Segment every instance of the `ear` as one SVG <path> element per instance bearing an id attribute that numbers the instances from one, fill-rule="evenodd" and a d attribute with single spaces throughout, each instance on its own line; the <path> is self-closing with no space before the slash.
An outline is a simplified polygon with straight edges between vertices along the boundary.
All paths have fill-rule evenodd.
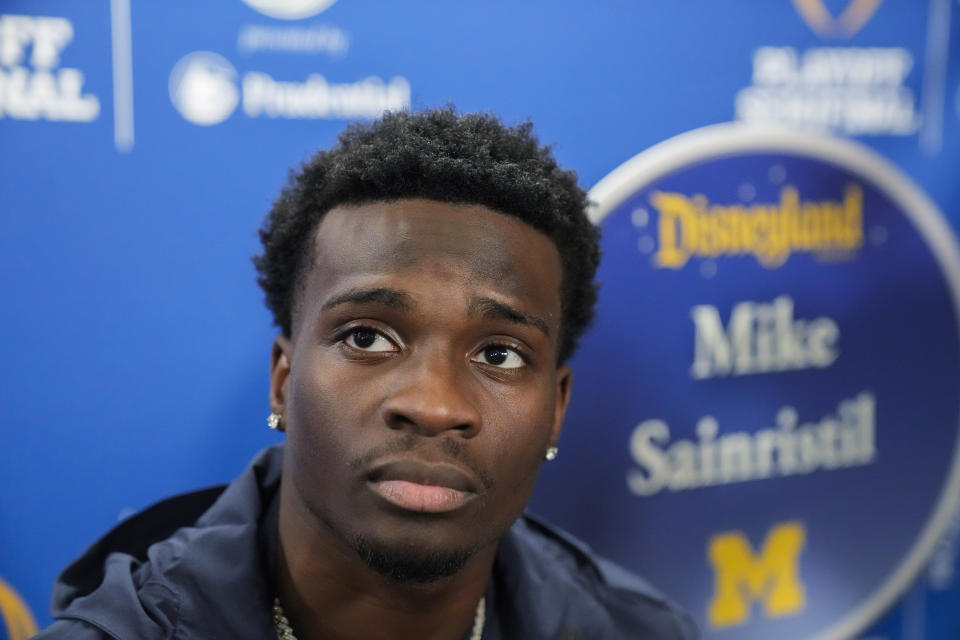
<path id="1" fill-rule="evenodd" d="M 550 434 L 549 446 L 555 446 L 560 436 L 566 411 L 569 403 L 572 384 L 572 371 L 568 365 L 563 365 L 556 370 L 556 384 L 557 384 L 553 423 Z"/>
<path id="2" fill-rule="evenodd" d="M 270 380 L 269 399 L 271 411 L 283 417 L 286 405 L 287 385 L 291 367 L 292 342 L 281 334 L 274 339 L 271 350 L 270 369 Z M 282 420 L 279 430 L 285 430 L 285 426 Z"/>

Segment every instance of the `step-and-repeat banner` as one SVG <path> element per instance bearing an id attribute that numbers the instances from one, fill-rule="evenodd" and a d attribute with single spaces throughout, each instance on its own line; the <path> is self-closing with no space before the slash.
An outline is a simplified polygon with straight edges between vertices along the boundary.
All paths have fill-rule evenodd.
<path id="1" fill-rule="evenodd" d="M 0 382 L 5 418 L 0 476 L 0 637 L 20 640 L 50 621 L 47 604 L 56 573 L 113 523 L 169 494 L 228 481 L 273 437 L 265 427 L 268 349 L 273 333 L 248 257 L 257 251 L 256 229 L 292 166 L 333 141 L 345 123 L 391 110 L 455 104 L 461 111 L 491 111 L 512 123 L 527 119 L 591 190 L 592 216 L 605 230 L 598 319 L 573 361 L 576 390 L 556 462 L 546 465 L 532 507 L 654 583 L 691 611 L 707 640 L 943 640 L 960 637 L 960 519 L 960 247 L 960 3 L 953 0 L 692 0 L 682 3 L 557 2 L 399 3 L 368 0 L 220 0 L 213 2 L 6 0 L 0 6 L 0 282 L 6 303 L 0 322 L 7 344 Z"/>

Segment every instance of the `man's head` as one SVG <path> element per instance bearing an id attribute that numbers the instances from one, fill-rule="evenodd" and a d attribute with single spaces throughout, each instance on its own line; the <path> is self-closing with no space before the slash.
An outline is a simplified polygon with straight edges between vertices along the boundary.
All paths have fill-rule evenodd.
<path id="1" fill-rule="evenodd" d="M 480 549 L 490 550 L 523 509 L 531 493 L 544 452 L 558 439 L 570 392 L 570 369 L 563 364 L 592 313 L 598 235 L 583 215 L 584 196 L 571 173 L 561 171 L 524 125 L 510 130 L 490 116 L 457 116 L 448 110 L 415 115 L 395 114 L 372 126 L 349 128 L 334 151 L 322 152 L 297 175 L 278 200 L 262 233 L 266 252 L 256 260 L 268 298 L 284 333 L 275 340 L 271 366 L 271 408 L 281 415 L 287 435 L 281 503 L 281 538 L 289 521 L 298 536 L 307 528 L 358 553 L 368 566 L 396 581 L 427 581 L 455 573 Z"/>
<path id="2" fill-rule="evenodd" d="M 259 234 L 265 251 L 254 259 L 267 303 L 284 335 L 291 337 L 305 271 L 311 266 L 314 230 L 326 213 L 338 205 L 412 198 L 422 198 L 452 203 L 479 204 L 519 219 L 549 237 L 558 248 L 563 268 L 562 296 L 563 318 L 558 348 L 558 365 L 571 357 L 579 338 L 593 317 L 596 289 L 593 279 L 600 258 L 598 229 L 585 217 L 587 200 L 572 171 L 560 169 L 548 148 L 540 145 L 528 123 L 509 128 L 493 116 L 482 114 L 456 115 L 451 108 L 413 113 L 391 113 L 371 125 L 355 124 L 344 130 L 335 148 L 320 151 L 293 175 L 272 208 Z"/>

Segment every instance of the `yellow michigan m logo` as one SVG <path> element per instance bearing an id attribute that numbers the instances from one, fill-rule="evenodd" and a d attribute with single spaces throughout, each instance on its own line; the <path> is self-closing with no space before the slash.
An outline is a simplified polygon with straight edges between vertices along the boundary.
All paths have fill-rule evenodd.
<path id="1" fill-rule="evenodd" d="M 36 623 L 28 607 L 16 591 L 0 578 L 0 611 L 5 622 L 7 633 L 9 640 L 25 640 L 36 634 L 38 630 Z"/>
<path id="2" fill-rule="evenodd" d="M 777 525 L 770 530 L 759 554 L 755 555 L 749 541 L 743 533 L 736 531 L 719 534 L 710 539 L 708 546 L 708 557 L 715 573 L 715 593 L 708 607 L 708 624 L 714 628 L 727 627 L 745 622 L 749 616 L 751 603 L 758 598 L 762 600 L 766 614 L 771 617 L 783 616 L 802 610 L 805 600 L 804 590 L 798 575 L 798 559 L 805 543 L 805 530 L 800 522 L 788 522 Z"/>

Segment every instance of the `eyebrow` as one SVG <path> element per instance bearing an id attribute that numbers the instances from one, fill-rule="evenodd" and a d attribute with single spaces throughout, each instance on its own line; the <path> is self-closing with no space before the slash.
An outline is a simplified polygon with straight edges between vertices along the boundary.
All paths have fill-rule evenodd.
<path id="1" fill-rule="evenodd" d="M 325 302 L 321 309 L 325 311 L 343 304 L 364 304 L 375 303 L 403 311 L 408 311 L 415 306 L 413 297 L 403 291 L 387 288 L 354 288 L 337 295 Z M 547 337 L 551 336 L 549 326 L 543 318 L 523 312 L 509 305 L 491 298 L 481 297 L 472 299 L 468 307 L 468 314 L 495 319 L 500 319 L 533 327 L 541 331 Z"/>
<path id="2" fill-rule="evenodd" d="M 325 302 L 322 307 L 324 311 L 343 304 L 363 304 L 374 303 L 401 310 L 409 310 L 413 305 L 413 300 L 410 295 L 397 290 L 386 288 L 354 288 L 333 297 Z"/>
<path id="3" fill-rule="evenodd" d="M 538 328 L 545 336 L 550 337 L 550 328 L 544 319 L 538 316 L 526 313 L 499 301 L 490 298 L 482 297 L 471 301 L 468 310 L 469 315 L 480 315 L 487 318 L 501 319 Z"/>

